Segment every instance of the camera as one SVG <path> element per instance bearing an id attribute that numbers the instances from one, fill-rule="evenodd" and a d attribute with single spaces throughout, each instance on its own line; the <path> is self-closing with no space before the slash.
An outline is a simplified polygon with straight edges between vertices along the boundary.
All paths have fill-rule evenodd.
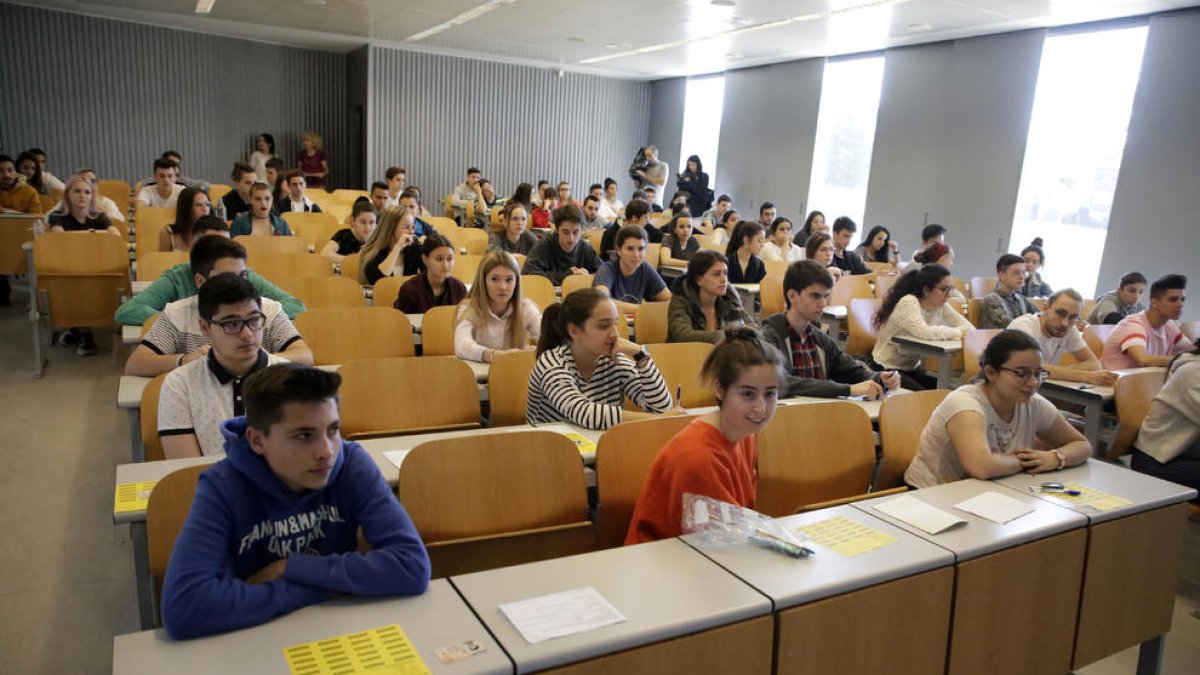
<path id="1" fill-rule="evenodd" d="M 646 155 L 645 148 L 639 148 L 635 156 L 634 160 L 629 169 L 629 177 L 636 182 L 642 180 L 637 171 L 645 171 L 648 167 L 649 163 Z"/>

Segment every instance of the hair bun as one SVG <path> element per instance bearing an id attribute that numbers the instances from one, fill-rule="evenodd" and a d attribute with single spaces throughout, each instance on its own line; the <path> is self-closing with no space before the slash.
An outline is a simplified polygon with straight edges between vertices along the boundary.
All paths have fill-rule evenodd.
<path id="1" fill-rule="evenodd" d="M 1043 240 L 1041 237 L 1037 237 L 1031 241 L 1030 245 L 1034 246 L 1043 247 Z"/>
<path id="2" fill-rule="evenodd" d="M 756 329 L 743 325 L 731 326 L 724 329 L 724 340 L 730 342 L 739 340 L 754 341 L 760 339 L 760 334 Z"/>

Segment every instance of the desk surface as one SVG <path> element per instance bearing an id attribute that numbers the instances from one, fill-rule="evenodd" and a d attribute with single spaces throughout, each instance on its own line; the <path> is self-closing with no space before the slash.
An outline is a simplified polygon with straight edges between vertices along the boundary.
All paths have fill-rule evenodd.
<path id="1" fill-rule="evenodd" d="M 893 336 L 892 341 L 898 344 L 913 348 L 923 353 L 936 354 L 948 354 L 960 352 L 962 348 L 961 340 L 925 340 L 903 336 Z"/>
<path id="2" fill-rule="evenodd" d="M 283 651 L 285 647 L 392 624 L 399 624 L 432 673 L 443 673 L 488 675 L 512 672 L 513 665 L 445 579 L 432 581 L 429 590 L 421 596 L 384 599 L 344 598 L 305 608 L 262 625 L 216 636 L 186 641 L 174 641 L 161 629 L 114 637 L 112 672 L 116 675 L 173 673 L 179 675 L 221 672 L 230 673 L 290 673 Z M 445 665 L 435 655 L 436 648 L 465 640 L 474 640 L 485 647 L 485 651 L 455 664 Z"/>
<path id="3" fill-rule="evenodd" d="M 1093 400 L 1106 403 L 1114 398 L 1115 387 L 1101 386 L 1055 379 L 1048 379 L 1041 385 L 1040 393 L 1049 396 L 1057 396 L 1073 401 L 1082 401 Z M 1142 372 L 1149 372 L 1163 369 L 1156 367 L 1127 369 L 1114 371 L 1119 377 Z"/>
<path id="4" fill-rule="evenodd" d="M 1090 459 L 1083 464 L 1060 471 L 1036 475 L 1020 474 L 998 479 L 994 482 L 1024 494 L 1033 496 L 1076 511 L 1086 516 L 1092 524 L 1104 522 L 1169 505 L 1196 499 L 1197 491 L 1192 489 L 1096 459 Z M 1069 483 L 1078 483 L 1130 501 L 1130 504 L 1103 511 L 1084 506 L 1077 506 L 1067 499 L 1062 499 L 1039 491 L 1031 493 L 1029 488 L 1037 488 L 1041 483 L 1050 481 Z"/>
<path id="5" fill-rule="evenodd" d="M 853 506 L 953 552 L 959 562 L 1057 534 L 1086 526 L 1088 520 L 1079 514 L 1046 501 L 986 481 L 968 479 L 887 497 L 858 502 Z M 966 525 L 960 525 L 933 535 L 876 510 L 873 506 L 904 496 L 915 498 L 966 521 Z M 973 514 L 953 508 L 956 504 L 987 491 L 999 492 L 1035 507 L 1034 511 L 1001 525 Z"/>
<path id="6" fill-rule="evenodd" d="M 822 317 L 825 318 L 844 320 L 848 315 L 848 308 L 844 305 L 832 305 L 824 308 Z"/>
<path id="7" fill-rule="evenodd" d="M 776 611 L 954 564 L 954 555 L 945 549 L 848 505 L 777 519 L 788 530 L 836 517 L 843 517 L 894 537 L 895 542 L 852 557 L 846 557 L 809 540 L 806 545 L 817 553 L 807 558 L 795 559 L 752 545 L 723 546 L 706 544 L 695 535 L 684 536 L 684 541 L 771 599 Z"/>
<path id="8" fill-rule="evenodd" d="M 512 658 L 520 674 L 585 660 L 770 614 L 772 606 L 769 600 L 678 539 L 671 539 L 452 577 L 451 581 Z M 578 588 L 591 585 L 627 619 L 621 623 L 532 645 L 526 642 L 497 605 Z"/>
<path id="9" fill-rule="evenodd" d="M 122 341 L 124 345 L 137 345 L 141 340 L 141 326 L 121 325 L 122 333 Z"/>
<path id="10" fill-rule="evenodd" d="M 746 293 L 757 294 L 760 292 L 760 284 L 754 283 L 738 283 L 732 285 L 738 290 Z"/>

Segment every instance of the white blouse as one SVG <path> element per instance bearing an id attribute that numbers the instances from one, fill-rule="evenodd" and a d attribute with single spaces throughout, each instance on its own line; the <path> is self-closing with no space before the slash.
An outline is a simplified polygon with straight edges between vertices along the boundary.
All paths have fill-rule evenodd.
<path id="1" fill-rule="evenodd" d="M 898 336 L 927 340 L 952 340 L 961 338 L 963 328 L 973 327 L 964 317 L 947 305 L 931 310 L 923 309 L 916 295 L 906 295 L 898 302 L 889 318 L 880 328 L 872 355 L 875 362 L 887 369 L 913 371 L 921 364 L 922 356 L 892 342 L 892 338 Z"/>
<path id="2" fill-rule="evenodd" d="M 478 328 L 472 321 L 462 318 L 466 305 L 462 304 L 458 313 L 459 319 L 456 325 L 454 335 L 455 355 L 461 359 L 482 362 L 484 353 L 487 349 L 499 350 L 523 347 L 525 345 L 511 345 L 507 343 L 510 316 L 514 313 L 510 307 L 503 316 L 496 316 L 489 307 L 484 325 Z M 528 298 L 523 298 L 522 303 L 522 317 L 527 336 L 533 340 L 537 340 L 540 334 L 541 313 L 537 306 Z"/>
<path id="3" fill-rule="evenodd" d="M 772 241 L 769 241 L 764 244 L 762 251 L 761 256 L 764 261 L 771 260 L 785 260 L 789 263 L 805 259 L 805 251 L 799 246 L 793 243 L 789 243 L 786 252 Z"/>

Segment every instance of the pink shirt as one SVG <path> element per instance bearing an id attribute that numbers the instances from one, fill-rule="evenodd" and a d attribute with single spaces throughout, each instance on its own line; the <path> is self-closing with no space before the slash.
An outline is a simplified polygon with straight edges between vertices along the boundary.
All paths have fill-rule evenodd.
<path id="1" fill-rule="evenodd" d="M 1166 356 L 1192 348 L 1192 342 L 1183 335 L 1176 323 L 1169 320 L 1156 330 L 1151 326 L 1145 311 L 1128 316 L 1119 322 L 1106 341 L 1101 356 L 1101 362 L 1104 369 L 1114 370 L 1134 368 L 1138 365 L 1126 354 L 1126 350 L 1133 346 L 1142 346 L 1149 355 Z"/>

